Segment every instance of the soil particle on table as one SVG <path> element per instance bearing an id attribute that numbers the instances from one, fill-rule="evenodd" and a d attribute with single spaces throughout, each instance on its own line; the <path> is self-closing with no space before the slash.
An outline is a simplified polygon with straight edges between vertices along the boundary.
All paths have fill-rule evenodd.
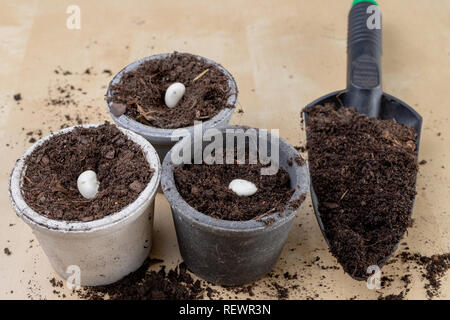
<path id="1" fill-rule="evenodd" d="M 203 298 L 205 291 L 211 295 L 213 290 L 209 290 L 198 280 L 194 280 L 187 270 L 186 266 L 183 262 L 174 269 L 166 270 L 165 266 L 162 266 L 159 271 L 150 271 L 149 268 L 153 263 L 152 259 L 147 259 L 139 269 L 114 284 L 96 287 L 86 287 L 77 292 L 80 297 L 85 299 L 98 300 L 106 299 L 115 300 L 191 300 Z"/>
<path id="2" fill-rule="evenodd" d="M 383 276 L 381 279 L 381 285 L 383 288 L 390 287 L 392 282 L 395 280 L 391 277 L 387 276 Z"/>
<path id="3" fill-rule="evenodd" d="M 407 294 L 411 291 L 412 277 L 411 270 L 417 270 L 425 281 L 424 288 L 428 298 L 432 299 L 439 296 L 441 284 L 441 279 L 446 276 L 446 273 L 450 265 L 450 254 L 433 255 L 429 257 L 416 253 L 412 253 L 408 251 L 403 251 L 390 261 L 398 262 L 398 260 L 405 264 L 405 267 L 388 276 L 383 276 L 381 280 L 382 289 L 390 288 L 397 278 L 401 281 L 402 285 L 401 291 L 398 293 L 392 293 L 388 295 L 384 295 L 380 292 L 378 299 L 381 300 L 402 300 L 407 298 Z M 406 246 L 405 250 L 409 250 Z"/>
<path id="4" fill-rule="evenodd" d="M 276 282 L 272 282 L 272 285 L 275 289 L 277 293 L 277 298 L 282 300 L 290 298 L 289 297 L 289 289 L 281 285 Z"/>
<path id="5" fill-rule="evenodd" d="M 290 185 L 290 178 L 287 172 L 281 167 L 275 175 L 261 175 L 261 169 L 265 166 L 260 163 L 253 164 L 229 164 L 225 164 L 225 151 L 223 164 L 186 164 L 175 168 L 174 177 L 178 191 L 187 203 L 200 212 L 215 218 L 225 220 L 242 221 L 261 218 L 276 212 L 282 212 L 286 207 L 294 191 Z M 254 183 L 258 190 L 254 195 L 248 197 L 236 195 L 229 187 L 230 182 L 235 179 L 243 179 Z M 237 152 L 234 152 L 236 160 Z M 245 159 L 249 159 L 247 154 Z"/>
<path id="6" fill-rule="evenodd" d="M 330 250 L 349 275 L 366 278 L 367 266 L 377 265 L 391 253 L 395 245 L 400 241 L 411 222 L 410 215 L 415 195 L 415 184 L 418 167 L 417 163 L 416 142 L 417 134 L 413 128 L 399 124 L 393 120 L 384 120 L 370 119 L 363 115 L 357 113 L 351 108 L 343 107 L 339 108 L 332 104 L 305 109 L 308 116 L 307 141 L 310 170 L 314 188 L 319 200 L 319 208 L 327 237 L 330 241 Z"/>
<path id="7" fill-rule="evenodd" d="M 54 71 L 57 76 L 49 85 L 48 92 L 48 97 L 44 102 L 47 107 L 47 118 L 52 118 L 56 118 L 61 125 L 62 128 L 77 124 L 92 122 L 93 118 L 103 119 L 105 115 L 103 108 L 98 107 L 94 107 L 90 104 L 94 101 L 87 91 L 87 90 L 80 86 L 80 78 L 85 79 L 88 77 L 96 76 L 89 67 L 91 73 L 87 74 L 84 71 L 80 72 L 72 72 L 59 67 Z M 104 79 L 104 74 L 102 74 L 102 79 Z M 98 123 L 98 120 L 93 121 Z"/>
<path id="8" fill-rule="evenodd" d="M 283 275 L 286 280 L 295 280 L 293 279 L 297 280 L 298 278 L 297 274 L 290 274 L 288 271 L 283 274 Z"/>
<path id="9" fill-rule="evenodd" d="M 84 89 L 80 87 L 79 82 L 75 76 L 87 78 L 85 73 L 73 72 L 57 67 L 54 71 L 55 77 L 50 81 L 48 89 L 48 97 L 39 102 L 43 107 L 43 112 L 45 109 L 45 117 L 42 117 L 40 125 L 41 132 L 54 131 L 53 123 L 58 124 L 60 129 L 73 125 L 91 122 L 94 115 L 94 119 L 104 119 L 104 108 L 95 108 L 90 104 L 93 100 Z M 34 143 L 42 136 L 38 135 L 34 135 L 30 137 L 26 137 L 26 142 L 30 143 Z M 21 93 L 12 95 L 18 106 L 23 100 L 23 96 Z M 23 106 L 18 110 L 24 111 Z M 96 75 L 91 72 L 90 77 Z M 36 114 L 35 110 L 30 113 Z M 98 120 L 92 122 L 99 122 Z"/>
<path id="10" fill-rule="evenodd" d="M 411 284 L 411 275 L 409 274 L 405 274 L 407 275 L 402 276 L 401 279 L 405 284 L 406 286 L 410 284 Z"/>
<path id="11" fill-rule="evenodd" d="M 405 263 L 408 262 L 413 262 L 422 268 L 422 277 L 426 280 L 426 284 L 424 285 L 427 295 L 429 299 L 439 296 L 439 290 L 441 286 L 441 278 L 445 276 L 447 272 L 450 267 L 450 253 L 444 254 L 436 254 L 429 257 L 417 253 L 403 252 L 400 255 L 401 260 Z"/>
<path id="12" fill-rule="evenodd" d="M 126 115 L 144 124 L 160 128 L 180 128 L 193 125 L 195 121 L 204 121 L 210 119 L 225 108 L 235 107 L 226 103 L 230 95 L 227 76 L 217 67 L 202 60 L 198 60 L 196 56 L 189 54 L 175 52 L 163 60 L 151 60 L 144 63 L 135 70 L 123 74 L 120 82 L 112 86 L 112 96 L 109 101 L 126 105 Z M 186 92 L 175 108 L 168 108 L 165 104 L 164 99 L 167 88 L 176 81 L 185 84 Z"/>
<path id="13" fill-rule="evenodd" d="M 390 294 L 385 296 L 381 295 L 378 298 L 378 300 L 403 300 L 404 298 L 404 292 L 400 292 L 399 294 Z"/>
<path id="14" fill-rule="evenodd" d="M 84 91 L 80 88 L 78 88 L 68 83 L 67 84 L 61 85 L 56 86 L 56 88 L 52 88 L 49 92 L 49 96 L 46 102 L 46 106 L 54 106 L 54 107 L 58 106 L 77 107 L 79 106 L 79 102 L 76 97 L 76 93 L 81 93 L 82 95 Z"/>
<path id="15" fill-rule="evenodd" d="M 224 287 L 226 290 L 231 291 L 232 291 L 237 294 L 242 294 L 240 293 L 246 294 L 250 297 L 256 296 L 255 295 L 254 290 L 255 284 L 250 284 L 250 285 L 234 287 Z"/>
<path id="16" fill-rule="evenodd" d="M 67 76 L 72 75 L 72 72 L 68 70 L 64 70 L 61 66 L 58 66 L 55 70 L 54 68 L 54 73 L 59 75 L 60 74 L 64 76 Z"/>
<path id="17" fill-rule="evenodd" d="M 137 198 L 139 194 L 151 179 L 153 173 L 140 147 L 124 135 L 116 126 L 107 123 L 96 128 L 77 128 L 71 132 L 54 137 L 37 148 L 33 152 L 25 161 L 27 167 L 24 177 L 22 190 L 25 201 L 34 211 L 53 219 L 71 221 L 88 221 L 95 220 L 119 211 Z M 82 197 L 77 188 L 77 180 L 79 175 L 86 170 L 92 170 L 97 173 L 97 177 L 100 183 L 99 192 L 95 199 L 89 200 Z"/>
<path id="18" fill-rule="evenodd" d="M 30 143 L 34 143 L 43 136 L 43 133 L 41 129 L 37 129 L 39 130 L 31 131 L 27 132 L 26 135 L 31 138 L 28 139 L 29 144 Z"/>
<path id="19" fill-rule="evenodd" d="M 10 249 L 6 247 L 7 248 L 3 248 L 5 249 L 3 250 L 5 255 L 10 256 L 12 253 Z"/>
<path id="20" fill-rule="evenodd" d="M 54 277 L 50 279 L 50 281 L 51 285 L 55 288 L 62 288 L 64 285 L 63 281 L 55 279 L 57 278 L 54 278 Z"/>
<path id="21" fill-rule="evenodd" d="M 236 294 L 240 294 L 242 293 L 248 295 L 247 300 L 249 300 L 256 295 L 254 290 L 258 290 L 258 295 L 262 294 L 267 297 L 268 296 L 272 297 L 272 299 L 278 299 L 282 300 L 292 298 L 291 295 L 295 295 L 301 290 L 307 290 L 299 284 L 305 280 L 304 275 L 295 273 L 295 275 L 286 271 L 279 270 L 280 272 L 271 271 L 264 279 L 246 286 L 228 287 L 222 287 L 229 292 Z M 243 298 L 236 295 L 228 298 L 235 299 Z M 311 292 L 317 297 L 316 292 Z M 323 286 L 320 283 L 319 286 Z"/>

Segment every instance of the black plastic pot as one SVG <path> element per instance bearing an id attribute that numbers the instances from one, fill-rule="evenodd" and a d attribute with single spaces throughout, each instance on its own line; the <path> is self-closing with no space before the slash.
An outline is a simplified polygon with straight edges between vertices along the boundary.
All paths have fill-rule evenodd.
<path id="1" fill-rule="evenodd" d="M 166 155 L 163 165 L 162 178 L 161 182 L 163 191 L 171 206 L 175 226 L 181 255 L 189 269 L 198 276 L 213 283 L 229 286 L 240 285 L 252 282 L 266 275 L 274 266 L 278 260 L 284 245 L 297 210 L 292 208 L 288 203 L 283 212 L 275 212 L 259 220 L 239 221 L 231 221 L 215 219 L 196 210 L 186 203 L 177 190 L 173 173 L 175 165 L 172 161 L 171 154 L 178 145 Z M 280 138 L 279 143 L 279 166 L 288 172 L 291 180 L 291 184 L 295 191 L 289 203 L 306 195 L 309 190 L 309 177 L 306 165 L 299 166 L 294 159 L 299 156 L 298 152 L 291 146 Z M 177 144 L 190 145 L 192 151 L 194 147 L 194 140 L 184 139 Z M 245 130 L 250 127 L 243 127 L 231 126 L 232 129 L 241 128 Z M 197 144 L 204 149 L 207 142 Z M 270 219 L 274 219 L 272 224 L 264 223 Z M 267 139 L 270 147 L 270 133 Z M 226 129 L 219 129 L 223 133 Z"/>

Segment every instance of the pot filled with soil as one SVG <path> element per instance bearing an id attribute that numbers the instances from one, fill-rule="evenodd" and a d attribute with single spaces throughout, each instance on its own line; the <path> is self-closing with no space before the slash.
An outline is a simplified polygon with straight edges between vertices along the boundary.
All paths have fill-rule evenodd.
<path id="1" fill-rule="evenodd" d="M 115 123 L 122 127 L 135 132 L 149 140 L 155 148 L 162 160 L 170 149 L 183 135 L 175 129 L 184 128 L 193 133 L 194 124 L 201 121 L 204 129 L 227 126 L 236 106 L 238 91 L 234 78 L 224 67 L 209 59 L 192 54 L 175 52 L 170 54 L 161 54 L 150 56 L 134 62 L 124 68 L 114 77 L 108 87 L 106 96 L 109 112 Z"/>
<path id="2" fill-rule="evenodd" d="M 209 154 L 211 150 L 209 143 L 200 138 L 186 138 L 181 141 L 164 158 L 161 185 L 171 207 L 181 255 L 189 269 L 202 278 L 213 283 L 230 286 L 249 283 L 266 275 L 276 264 L 286 240 L 296 212 L 303 202 L 309 189 L 309 179 L 305 163 L 296 150 L 282 139 L 268 134 L 266 139 L 245 139 L 245 147 L 239 157 L 239 150 L 227 142 L 240 140 L 238 130 L 253 130 L 258 136 L 263 130 L 246 127 L 231 126 L 216 131 L 215 141 L 222 141 L 224 148 L 217 148 L 212 153 L 216 159 L 222 159 L 222 165 L 208 160 L 207 155 L 200 161 L 191 162 L 200 154 Z M 257 151 L 262 153 L 265 145 L 272 163 L 278 168 L 269 174 L 262 174 L 263 168 L 267 168 L 268 163 L 261 160 L 261 154 L 252 158 L 249 145 L 253 143 Z M 189 154 L 181 161 L 174 155 L 184 153 Z M 238 136 L 230 138 L 230 131 L 236 132 Z"/>
<path id="3" fill-rule="evenodd" d="M 24 155 L 17 161 L 11 175 L 9 191 L 11 201 L 16 212 L 31 228 L 55 270 L 61 277 L 66 278 L 79 271 L 81 285 L 95 286 L 108 284 L 116 281 L 140 267 L 147 257 L 151 248 L 154 207 L 154 199 L 160 178 L 160 163 L 157 153 L 147 140 L 132 132 L 107 123 L 103 125 L 86 125 L 67 128 L 54 133 L 40 140 L 26 151 Z"/>

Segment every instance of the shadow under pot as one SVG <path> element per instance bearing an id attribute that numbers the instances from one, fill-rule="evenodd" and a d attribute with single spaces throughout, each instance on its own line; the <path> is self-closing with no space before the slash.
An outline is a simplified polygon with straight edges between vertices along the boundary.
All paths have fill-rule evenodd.
<path id="1" fill-rule="evenodd" d="M 263 130 L 241 126 L 230 126 L 216 131 L 214 141 L 222 139 L 224 147 L 231 141 L 237 142 L 242 131 L 258 138 L 244 138 L 246 151 L 244 155 L 249 156 L 250 144 L 254 142 L 259 153 L 265 145 L 266 150 L 273 151 L 268 153 L 275 168 L 280 168 L 276 173 L 284 175 L 281 183 L 287 190 L 286 202 L 280 202 L 273 197 L 264 201 L 267 190 L 279 187 L 271 186 L 263 190 L 264 178 L 259 177 L 260 173 L 249 167 L 231 168 L 240 164 L 211 164 L 209 169 L 197 167 L 197 175 L 187 179 L 178 177 L 178 170 L 191 170 L 192 166 L 206 166 L 204 162 L 198 165 L 191 164 L 195 154 L 203 153 L 210 143 L 202 140 L 213 141 L 208 139 L 186 137 L 169 152 L 163 162 L 161 183 L 163 191 L 171 207 L 181 255 L 189 269 L 198 276 L 213 283 L 228 286 L 241 285 L 255 281 L 263 277 L 272 270 L 279 258 L 297 211 L 304 201 L 309 190 L 309 177 L 305 163 L 296 150 L 282 139 Z M 251 203 L 257 199 L 272 208 L 251 218 L 247 216 L 247 220 L 237 220 L 229 217 L 225 220 L 214 215 L 218 212 L 230 212 L 224 209 L 248 202 L 244 215 L 259 206 Z M 235 169 L 242 175 L 252 171 L 254 183 L 260 188 L 251 196 L 239 196 L 229 189 L 228 180 L 234 179 Z M 210 191 L 206 189 L 200 191 L 201 196 L 189 197 L 189 190 L 197 194 L 202 185 L 196 186 L 189 181 L 200 180 L 200 175 L 206 185 L 208 180 L 217 182 L 222 177 L 221 185 L 217 189 L 210 184 Z M 202 199 L 204 205 L 212 201 L 225 201 L 216 206 L 215 212 L 203 213 L 194 208 L 196 199 Z M 203 174 L 204 170 L 217 170 L 219 173 L 209 179 Z M 185 181 L 188 187 L 180 185 L 180 181 Z M 224 172 L 233 172 L 231 176 Z M 278 158 L 273 150 L 278 151 Z M 182 160 L 184 154 L 189 155 Z M 285 193 L 279 193 L 280 198 Z"/>
<path id="2" fill-rule="evenodd" d="M 62 277 L 79 276 L 78 280 L 71 277 L 74 284 L 93 286 L 110 284 L 119 280 L 140 267 L 149 254 L 152 243 L 152 235 L 155 194 L 160 181 L 161 167 L 157 153 L 148 141 L 133 132 L 110 125 L 89 124 L 77 127 L 70 127 L 51 134 L 41 139 L 27 150 L 23 156 L 17 161 L 10 177 L 9 196 L 17 215 L 25 221 L 31 228 L 54 269 Z M 127 164 L 146 162 L 145 167 L 149 170 L 147 183 L 141 185 L 139 191 L 135 190 L 134 198 L 129 198 L 130 203 L 122 203 L 123 198 L 106 195 L 113 201 L 112 206 L 116 205 L 122 208 L 100 214 L 99 206 L 92 207 L 88 202 L 98 200 L 103 189 L 101 172 L 98 168 L 99 189 L 96 198 L 91 200 L 86 199 L 78 193 L 76 180 L 75 185 L 55 182 L 49 177 L 45 180 L 49 188 L 57 187 L 56 194 L 58 198 L 53 202 L 68 201 L 70 205 L 67 210 L 56 210 L 54 206 L 42 204 L 29 200 L 26 189 L 30 188 L 39 195 L 35 199 L 46 197 L 39 194 L 46 187 L 41 184 L 38 188 L 33 189 L 33 183 L 38 184 L 36 176 L 32 174 L 32 164 L 28 160 L 39 165 L 43 162 L 51 171 L 56 160 L 53 154 L 42 156 L 41 150 L 49 150 L 50 143 L 67 139 L 70 134 L 72 138 L 76 132 L 88 132 L 92 135 L 79 141 L 91 146 L 92 141 L 99 141 L 97 131 L 106 126 L 115 133 L 117 143 L 124 143 L 135 151 L 134 155 L 120 150 L 101 152 L 101 156 L 108 158 L 101 163 L 93 164 L 92 159 L 88 166 L 105 165 L 115 157 L 128 159 Z M 65 158 L 59 160 L 58 166 L 64 165 Z M 96 218 L 83 216 L 87 213 L 93 214 Z M 81 209 L 75 209 L 83 203 L 87 205 Z M 64 173 L 55 179 L 64 180 Z M 65 193 L 71 193 L 70 198 L 64 198 Z M 55 216 L 55 212 L 61 212 L 62 216 Z M 67 219 L 67 215 L 72 215 L 72 219 Z M 78 159 L 82 164 L 85 159 Z M 132 187 L 137 188 L 137 182 Z M 73 213 L 78 213 L 78 219 Z M 71 159 L 77 159 L 77 155 Z M 123 186 L 113 186 L 119 188 Z M 130 191 L 125 189 L 125 193 Z"/>
<path id="3" fill-rule="evenodd" d="M 167 152 L 187 133 L 176 130 L 182 128 L 187 130 L 191 135 L 200 120 L 203 129 L 224 127 L 228 124 L 237 104 L 238 91 L 234 78 L 224 67 L 209 59 L 192 54 L 175 52 L 150 56 L 131 63 L 114 76 L 107 89 L 106 99 L 110 115 L 116 124 L 137 133 L 147 139 L 155 147 L 160 159 L 164 159 Z M 178 82 L 182 83 L 185 87 L 185 93 L 179 102 L 172 108 L 167 107 L 165 103 L 165 94 L 170 85 Z"/>

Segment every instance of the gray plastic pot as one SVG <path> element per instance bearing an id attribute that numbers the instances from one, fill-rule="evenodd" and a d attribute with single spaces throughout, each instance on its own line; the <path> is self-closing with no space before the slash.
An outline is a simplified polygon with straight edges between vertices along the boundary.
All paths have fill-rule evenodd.
<path id="1" fill-rule="evenodd" d="M 62 277 L 66 279 L 75 273 L 77 267 L 80 272 L 80 284 L 89 286 L 104 285 L 115 282 L 139 268 L 148 256 L 151 248 L 154 211 L 154 200 L 160 180 L 161 166 L 157 153 L 148 141 L 136 134 L 124 129 L 120 129 L 126 136 L 141 147 L 149 164 L 155 171 L 149 183 L 136 200 L 118 212 L 97 220 L 86 222 L 54 220 L 38 213 L 28 206 L 23 198 L 21 188 L 26 170 L 25 160 L 36 148 L 55 136 L 72 131 L 76 127 L 70 127 L 54 133 L 41 139 L 27 150 L 23 156 L 16 162 L 10 178 L 9 189 L 9 195 L 16 214 L 26 222 L 31 228 L 54 269 Z M 94 127 L 99 126 L 90 124 L 82 127 Z"/>
<path id="2" fill-rule="evenodd" d="M 172 54 L 160 54 L 147 57 L 134 62 L 124 68 L 114 76 L 108 87 L 106 95 L 109 113 L 115 123 L 122 127 L 137 133 L 147 139 L 155 148 L 160 158 L 163 159 L 167 153 L 177 142 L 182 136 L 177 136 L 175 129 L 165 129 L 149 126 L 141 123 L 125 115 L 117 117 L 112 113 L 110 108 L 111 104 L 112 92 L 112 85 L 119 83 L 124 73 L 131 71 L 137 68 L 143 63 L 151 60 L 164 59 Z M 203 60 L 210 64 L 214 65 L 224 73 L 228 78 L 228 82 L 231 94 L 226 104 L 234 106 L 233 108 L 226 108 L 222 110 L 215 116 L 209 120 L 202 122 L 203 129 L 214 128 L 219 128 L 227 126 L 234 111 L 237 104 L 238 90 L 233 76 L 223 67 L 217 63 L 209 59 L 197 55 L 198 60 Z M 193 134 L 194 126 L 184 128 Z M 175 141 L 171 140 L 176 137 Z"/>
<path id="3" fill-rule="evenodd" d="M 198 276 L 213 283 L 228 286 L 241 285 L 255 281 L 270 272 L 278 260 L 295 216 L 298 209 L 294 209 L 288 204 L 283 212 L 275 212 L 258 220 L 240 221 L 231 221 L 215 219 L 196 210 L 183 199 L 177 190 L 173 173 L 176 166 L 171 159 L 171 154 L 178 146 L 167 154 L 163 164 L 161 183 L 163 191 L 171 206 L 180 252 L 188 268 Z M 309 177 L 306 164 L 299 166 L 294 160 L 299 154 L 293 147 L 280 138 L 279 142 L 280 166 L 288 172 L 291 180 L 291 185 L 295 192 L 289 202 L 290 203 L 307 195 L 309 188 Z M 194 140 L 184 139 L 179 144 L 190 144 L 192 151 L 194 147 Z M 250 127 L 230 126 L 231 129 L 241 128 L 245 130 Z M 273 223 L 267 224 L 262 221 L 269 221 L 273 218 Z M 204 147 L 208 142 L 197 144 Z M 268 137 L 270 147 L 270 133 Z M 225 132 L 224 128 L 219 130 Z"/>

